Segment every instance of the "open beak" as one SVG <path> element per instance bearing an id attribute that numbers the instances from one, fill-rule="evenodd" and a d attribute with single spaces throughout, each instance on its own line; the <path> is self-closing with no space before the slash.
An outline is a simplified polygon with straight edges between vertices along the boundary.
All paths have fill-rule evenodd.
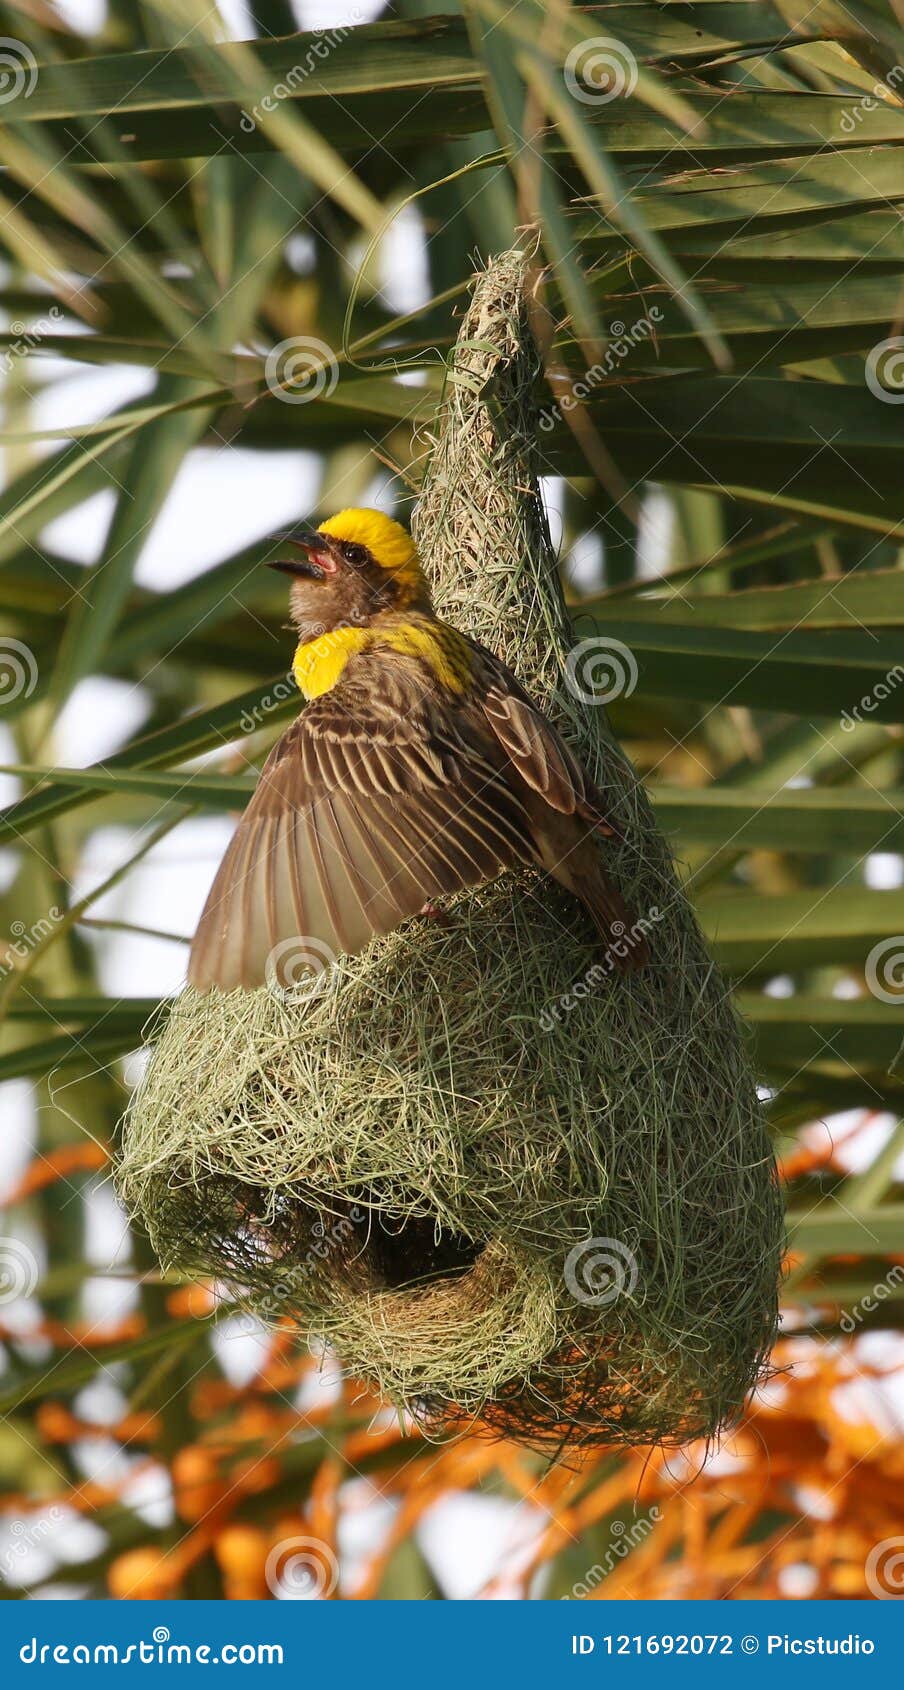
<path id="1" fill-rule="evenodd" d="M 326 538 L 311 527 L 302 526 L 279 536 L 282 541 L 297 549 L 301 556 L 274 560 L 268 563 L 268 567 L 292 576 L 320 579 L 335 572 L 335 565 L 330 555 Z"/>

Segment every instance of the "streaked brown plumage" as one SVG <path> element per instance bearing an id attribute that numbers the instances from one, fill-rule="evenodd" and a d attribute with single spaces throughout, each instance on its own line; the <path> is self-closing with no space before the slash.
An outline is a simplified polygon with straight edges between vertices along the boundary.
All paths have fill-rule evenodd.
<path id="1" fill-rule="evenodd" d="M 304 557 L 276 565 L 293 575 L 292 612 L 299 634 L 294 673 L 310 702 L 274 747 L 216 876 L 192 948 L 189 978 L 197 988 L 254 987 L 272 978 L 272 953 L 296 936 L 310 943 L 312 964 L 364 948 L 374 933 L 386 933 L 442 896 L 487 881 L 506 868 L 532 863 L 546 870 L 583 901 L 605 941 L 633 926 L 631 916 L 604 872 L 604 848 L 616 832 L 604 813 L 604 800 L 567 746 L 499 659 L 434 616 L 415 548 L 402 528 L 377 512 L 348 511 L 295 541 Z M 612 955 L 615 966 L 635 966 L 644 960 L 646 946 L 638 939 Z"/>

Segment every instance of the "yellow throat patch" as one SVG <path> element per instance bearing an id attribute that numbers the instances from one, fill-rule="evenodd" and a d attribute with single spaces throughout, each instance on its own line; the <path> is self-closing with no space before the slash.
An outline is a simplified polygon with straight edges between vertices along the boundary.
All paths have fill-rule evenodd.
<path id="1" fill-rule="evenodd" d="M 300 691 L 306 699 L 311 700 L 329 691 L 336 685 L 350 658 L 370 644 L 369 631 L 362 628 L 346 627 L 329 631 L 312 640 L 298 645 L 292 664 L 293 674 Z"/>
<path id="2" fill-rule="evenodd" d="M 466 691 L 473 674 L 470 650 L 465 640 L 454 628 L 427 615 L 382 622 L 379 626 L 337 628 L 298 646 L 293 662 L 293 675 L 305 699 L 311 700 L 331 690 L 338 682 L 350 658 L 365 649 L 382 648 L 425 662 L 442 686 L 459 695 Z"/>

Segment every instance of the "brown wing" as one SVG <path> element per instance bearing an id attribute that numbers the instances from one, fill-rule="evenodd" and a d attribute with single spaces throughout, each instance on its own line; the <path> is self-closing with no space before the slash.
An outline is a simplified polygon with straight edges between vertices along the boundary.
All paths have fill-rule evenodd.
<path id="1" fill-rule="evenodd" d="M 382 661 L 372 654 L 362 675 L 360 659 L 351 663 L 339 686 L 307 706 L 270 753 L 256 790 L 219 868 L 193 943 L 188 979 L 199 989 L 291 983 L 305 967 L 317 971 L 340 954 L 361 951 L 375 933 L 387 933 L 433 898 L 491 879 L 503 868 L 535 858 L 526 812 L 504 779 L 503 761 L 489 733 L 484 744 L 457 730 L 454 715 L 440 711 L 426 697 L 422 672 L 402 660 Z"/>
<path id="2" fill-rule="evenodd" d="M 484 689 L 482 703 L 486 720 L 518 775 L 555 810 L 566 815 L 578 815 L 604 837 L 620 837 L 620 832 L 605 812 L 605 799 L 553 725 L 546 719 L 502 661 L 475 642 L 470 642 L 480 659 Z"/>

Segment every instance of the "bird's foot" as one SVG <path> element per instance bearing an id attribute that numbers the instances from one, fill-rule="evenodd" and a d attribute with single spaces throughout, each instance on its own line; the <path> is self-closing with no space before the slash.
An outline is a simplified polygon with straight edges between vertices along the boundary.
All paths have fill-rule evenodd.
<path id="1" fill-rule="evenodd" d="M 428 899 L 424 904 L 418 914 L 425 918 L 439 922 L 444 925 L 450 925 L 450 917 L 447 911 Z"/>

